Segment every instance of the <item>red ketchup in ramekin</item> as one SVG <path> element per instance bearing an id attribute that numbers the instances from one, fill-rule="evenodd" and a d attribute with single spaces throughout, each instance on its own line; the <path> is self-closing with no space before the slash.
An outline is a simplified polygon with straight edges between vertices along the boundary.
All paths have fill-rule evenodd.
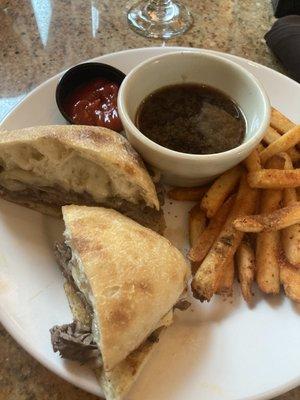
<path id="1" fill-rule="evenodd" d="M 91 125 L 105 127 L 120 132 L 123 128 L 121 121 L 118 114 L 117 105 L 117 99 L 119 88 L 118 84 L 102 78 L 94 78 L 89 81 L 83 83 L 79 86 L 74 88 L 66 97 L 63 101 L 63 107 L 65 111 L 74 124 L 85 125 Z"/>

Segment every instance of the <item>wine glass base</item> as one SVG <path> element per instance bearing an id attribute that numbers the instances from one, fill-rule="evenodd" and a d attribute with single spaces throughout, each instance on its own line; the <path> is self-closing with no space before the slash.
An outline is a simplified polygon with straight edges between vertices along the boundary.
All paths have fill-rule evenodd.
<path id="1" fill-rule="evenodd" d="M 144 1 L 141 2 L 136 4 L 129 10 L 127 15 L 130 28 L 139 34 L 149 38 L 155 38 L 170 39 L 173 37 L 181 35 L 189 29 L 193 23 L 193 19 L 192 16 L 186 7 L 177 3 L 171 2 L 171 4 L 162 16 L 157 16 L 157 14 L 146 5 Z"/>

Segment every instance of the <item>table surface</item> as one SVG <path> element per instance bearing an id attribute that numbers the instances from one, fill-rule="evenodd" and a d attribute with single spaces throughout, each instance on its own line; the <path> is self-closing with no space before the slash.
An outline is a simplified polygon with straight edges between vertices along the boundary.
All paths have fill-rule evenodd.
<path id="1" fill-rule="evenodd" d="M 9 0 L 0 0 L 0 119 L 31 90 L 45 80 L 64 69 L 74 64 L 103 54 L 131 48 L 166 45 L 174 45 L 207 48 L 241 56 L 283 72 L 282 68 L 270 53 L 263 38 L 273 21 L 271 0 L 183 0 L 194 14 L 194 25 L 190 31 L 181 37 L 166 42 L 147 39 L 137 35 L 128 28 L 126 20 L 126 10 L 133 2 L 118 0 L 33 0 L 29 1 Z M 95 396 L 86 393 L 65 382 L 43 367 L 23 350 L 0 325 L 0 400 L 59 400 L 63 399 L 78 400 L 96 400 Z M 300 400 L 300 387 L 279 397 L 275 400 Z"/>

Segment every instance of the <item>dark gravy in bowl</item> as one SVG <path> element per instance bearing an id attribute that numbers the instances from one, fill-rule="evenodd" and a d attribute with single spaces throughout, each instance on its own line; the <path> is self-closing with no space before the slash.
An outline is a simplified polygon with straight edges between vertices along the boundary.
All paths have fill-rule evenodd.
<path id="1" fill-rule="evenodd" d="M 145 136 L 162 146 L 179 152 L 193 154 L 210 154 L 223 152 L 239 146 L 243 141 L 246 129 L 246 123 L 245 118 L 240 108 L 229 96 L 217 89 L 203 84 L 185 83 L 163 87 L 152 93 L 143 100 L 138 109 L 135 121 L 137 127 Z"/>

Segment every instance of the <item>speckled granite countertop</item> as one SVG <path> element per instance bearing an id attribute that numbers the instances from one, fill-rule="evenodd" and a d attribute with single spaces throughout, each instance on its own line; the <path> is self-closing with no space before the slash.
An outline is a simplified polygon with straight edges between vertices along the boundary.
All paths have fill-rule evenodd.
<path id="1" fill-rule="evenodd" d="M 83 60 L 123 49 L 164 45 L 163 41 L 146 39 L 137 35 L 128 29 L 125 17 L 125 11 L 131 3 L 121 0 L 68 0 L 64 1 L 56 0 L 32 1 L 0 0 L 0 121 L 19 100 L 40 83 L 62 70 Z M 227 52 L 248 58 L 275 69 L 283 71 L 266 47 L 263 36 L 271 25 L 273 20 L 270 0 L 183 0 L 193 13 L 195 22 L 193 28 L 183 36 L 169 41 L 167 45 L 175 45 L 207 48 Z M 97 397 L 86 393 L 63 381 L 44 368 L 16 344 L 0 325 L 0 400 L 58 400 L 62 399 L 83 400 L 91 400 Z M 299 388 L 277 398 L 277 400 L 300 400 L 300 388 Z M 93 9 L 99 16 L 99 20 L 93 18 Z"/>

